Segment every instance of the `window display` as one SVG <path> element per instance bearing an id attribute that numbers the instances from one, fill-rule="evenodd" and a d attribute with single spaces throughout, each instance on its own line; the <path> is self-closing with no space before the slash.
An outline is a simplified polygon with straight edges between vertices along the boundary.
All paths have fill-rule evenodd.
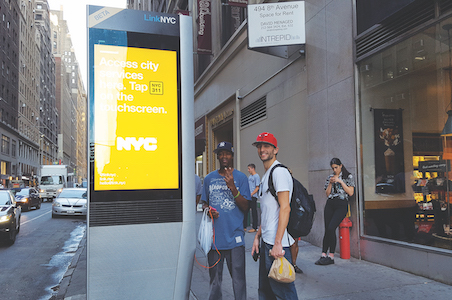
<path id="1" fill-rule="evenodd" d="M 448 28 L 452 29 L 452 19 L 448 19 L 360 61 L 358 65 L 360 76 L 360 99 L 363 197 L 364 201 L 364 231 L 366 235 L 448 249 L 452 249 L 452 233 L 450 229 L 451 217 L 450 206 L 452 195 L 452 172 L 450 172 L 450 160 L 452 160 L 452 136 L 442 135 L 451 105 L 452 68 L 450 40 Z"/>

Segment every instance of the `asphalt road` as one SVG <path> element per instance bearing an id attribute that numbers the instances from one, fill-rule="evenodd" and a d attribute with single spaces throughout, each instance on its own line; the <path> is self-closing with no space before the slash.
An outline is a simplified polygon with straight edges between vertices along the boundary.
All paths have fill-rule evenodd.
<path id="1" fill-rule="evenodd" d="M 69 265 L 81 239 L 86 229 L 86 219 L 78 217 L 63 217 L 52 219 L 51 214 L 51 202 L 42 203 L 41 209 L 22 212 L 21 225 L 15 244 L 9 246 L 6 242 L 0 241 L 0 283 L 2 287 L 0 299 L 32 299 L 45 300 L 50 299 L 52 295 L 57 293 L 58 284 L 65 273 Z"/>

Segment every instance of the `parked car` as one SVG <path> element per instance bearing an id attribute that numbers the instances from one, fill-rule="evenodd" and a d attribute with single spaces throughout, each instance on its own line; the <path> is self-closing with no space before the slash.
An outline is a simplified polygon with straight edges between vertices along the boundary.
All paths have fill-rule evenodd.
<path id="1" fill-rule="evenodd" d="M 41 207 L 42 200 L 39 195 L 38 191 L 34 188 L 13 188 L 12 191 L 15 196 L 17 204 L 21 206 L 23 208 L 21 209 L 29 210 L 33 207 L 36 207 L 36 209 L 40 209 Z"/>
<path id="2" fill-rule="evenodd" d="M 87 188 L 66 188 L 62 190 L 62 191 L 53 202 L 52 207 L 52 218 L 63 215 L 70 215 L 87 216 Z"/>
<path id="3" fill-rule="evenodd" d="M 0 190 L 0 233 L 2 238 L 5 239 L 6 238 L 10 244 L 15 244 L 16 236 L 20 229 L 21 206 L 16 203 L 15 198 L 11 190 Z"/>

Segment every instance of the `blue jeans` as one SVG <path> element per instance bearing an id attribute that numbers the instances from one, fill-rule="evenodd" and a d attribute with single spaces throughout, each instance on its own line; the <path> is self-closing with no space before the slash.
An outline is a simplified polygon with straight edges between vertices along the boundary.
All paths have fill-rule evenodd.
<path id="1" fill-rule="evenodd" d="M 258 287 L 259 300 L 298 300 L 298 298 L 294 282 L 290 283 L 281 283 L 267 277 L 274 259 L 272 256 L 269 256 L 269 252 L 273 246 L 262 241 L 261 242 L 260 253 L 259 276 L 259 289 Z M 289 246 L 284 248 L 283 248 L 285 252 L 284 257 L 290 262 L 292 262 L 292 258 Z"/>

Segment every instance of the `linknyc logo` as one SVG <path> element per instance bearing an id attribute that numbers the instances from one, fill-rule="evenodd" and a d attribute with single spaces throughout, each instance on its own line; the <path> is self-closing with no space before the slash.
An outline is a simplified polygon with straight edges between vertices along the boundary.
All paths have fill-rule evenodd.
<path id="1" fill-rule="evenodd" d="M 144 20 L 146 21 L 163 23 L 176 25 L 175 24 L 177 23 L 177 19 L 175 17 L 167 16 L 153 16 L 144 14 Z"/>

